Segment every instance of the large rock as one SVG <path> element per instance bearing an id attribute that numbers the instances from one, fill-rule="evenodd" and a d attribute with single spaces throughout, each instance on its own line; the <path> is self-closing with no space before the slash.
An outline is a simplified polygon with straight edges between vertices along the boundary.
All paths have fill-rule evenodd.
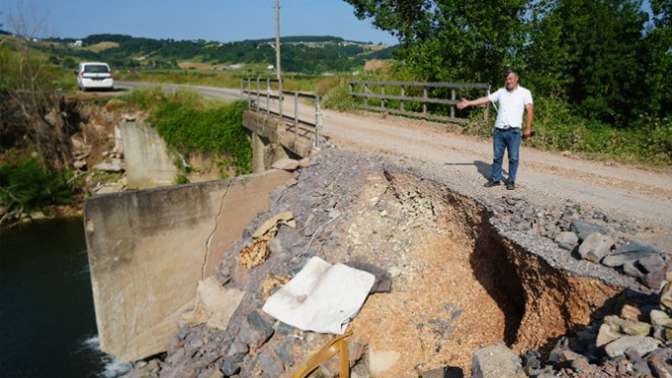
<path id="1" fill-rule="evenodd" d="M 122 161 L 119 159 L 111 159 L 111 160 L 100 163 L 94 166 L 94 169 L 106 172 L 121 172 L 124 170 Z"/>
<path id="2" fill-rule="evenodd" d="M 626 350 L 630 349 L 634 350 L 641 355 L 644 355 L 658 348 L 660 342 L 652 337 L 640 336 L 624 336 L 606 345 L 605 351 L 610 358 L 614 358 L 623 355 Z"/>
<path id="3" fill-rule="evenodd" d="M 561 248 L 572 251 L 578 244 L 578 236 L 573 232 L 569 231 L 565 231 L 558 234 L 555 239 L 556 242 Z"/>
<path id="4" fill-rule="evenodd" d="M 578 237 L 581 241 L 585 240 L 591 234 L 595 233 L 599 233 L 605 235 L 609 232 L 607 230 L 605 227 L 591 223 L 577 220 L 572 223 L 572 230 L 576 233 Z"/>
<path id="5" fill-rule="evenodd" d="M 622 326 L 622 332 L 628 335 L 639 336 L 648 336 L 651 331 L 651 325 L 647 323 L 637 321 L 625 320 Z"/>
<path id="6" fill-rule="evenodd" d="M 266 341 L 273 335 L 274 331 L 272 324 L 268 323 L 256 310 L 247 316 L 247 320 L 248 328 L 242 328 L 240 337 L 242 341 L 248 344 L 251 350 L 255 351 L 267 342 Z"/>
<path id="7" fill-rule="evenodd" d="M 656 309 L 652 310 L 651 309 L 650 315 L 651 323 L 655 326 L 662 326 L 670 328 L 672 328 L 672 320 L 669 315 L 665 312 L 660 310 L 654 310 Z"/>
<path id="8" fill-rule="evenodd" d="M 211 276 L 206 279 L 199 282 L 197 288 L 196 306 L 194 311 L 185 319 L 196 324 L 205 323 L 210 327 L 225 331 L 233 314 L 238 307 L 244 295 L 243 291 L 236 289 L 223 287 L 215 277 Z"/>
<path id="9" fill-rule="evenodd" d="M 648 287 L 656 290 L 660 289 L 660 287 L 665 278 L 666 264 L 662 256 L 657 254 L 653 254 L 638 260 L 637 259 L 636 266 L 645 273 L 644 277 L 640 281 Z"/>
<path id="10" fill-rule="evenodd" d="M 668 283 L 667 283 L 663 289 L 660 296 L 660 302 L 663 306 L 669 310 L 672 310 L 672 284 Z"/>
<path id="11" fill-rule="evenodd" d="M 598 262 L 609 253 L 614 243 L 613 239 L 606 235 L 596 232 L 594 232 L 585 239 L 579 247 L 578 252 L 582 259 L 588 260 L 594 262 Z"/>
<path id="12" fill-rule="evenodd" d="M 607 256 L 602 260 L 602 264 L 611 267 L 619 267 L 625 264 L 629 263 L 633 263 L 640 259 L 645 258 L 652 255 L 657 254 L 656 252 L 644 251 L 618 252 L 618 247 L 613 253 Z"/>
<path id="13" fill-rule="evenodd" d="M 472 378 L 524 378 L 526 375 L 523 370 L 519 357 L 503 344 L 495 345 L 480 349 L 473 354 L 472 367 Z"/>
<path id="14" fill-rule="evenodd" d="M 600 326 L 596 341 L 596 346 L 601 347 L 623 336 L 619 331 L 612 328 L 609 324 L 604 323 Z"/>
<path id="15" fill-rule="evenodd" d="M 273 163 L 272 166 L 273 169 L 279 169 L 289 171 L 293 171 L 299 168 L 300 166 L 300 162 L 296 160 L 287 158 L 283 159 L 281 159 Z"/>
<path id="16" fill-rule="evenodd" d="M 421 373 L 420 378 L 463 378 L 464 374 L 461 368 L 457 367 L 446 366 L 440 368 L 434 369 Z"/>
<path id="17" fill-rule="evenodd" d="M 385 351 L 370 349 L 368 356 L 369 369 L 371 374 L 375 377 L 385 377 L 385 372 L 392 368 L 397 362 L 400 357 L 400 353 L 396 351 Z"/>
<path id="18" fill-rule="evenodd" d="M 619 246 L 615 248 L 614 253 L 618 254 L 623 253 L 641 253 L 654 254 L 658 254 L 658 251 L 653 247 L 649 245 L 635 241 L 630 241 L 626 243 Z"/>

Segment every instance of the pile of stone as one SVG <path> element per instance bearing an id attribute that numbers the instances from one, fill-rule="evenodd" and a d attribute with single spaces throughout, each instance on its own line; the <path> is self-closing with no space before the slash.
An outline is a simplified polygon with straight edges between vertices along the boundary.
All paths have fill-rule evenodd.
<path id="1" fill-rule="evenodd" d="M 544 361 L 540 352 L 534 351 L 523 354 L 522 365 L 526 374 L 533 377 L 597 377 L 601 376 L 652 377 L 668 378 L 672 376 L 672 307 L 672 285 L 667 281 L 661 295 L 646 295 L 630 293 L 625 294 L 626 303 L 622 307 L 619 315 L 607 315 L 570 335 L 561 337 Z"/>
<path id="2" fill-rule="evenodd" d="M 664 279 L 668 257 L 650 245 L 628 239 L 628 235 L 638 231 L 638 227 L 620 222 L 595 209 L 585 209 L 578 204 L 568 201 L 563 207 L 549 210 L 536 208 L 524 199 L 512 197 L 504 197 L 501 205 L 497 206 L 497 216 L 515 230 L 527 232 L 551 239 L 561 248 L 573 254 L 576 258 L 604 265 L 634 278 L 651 289 L 659 290 Z"/>

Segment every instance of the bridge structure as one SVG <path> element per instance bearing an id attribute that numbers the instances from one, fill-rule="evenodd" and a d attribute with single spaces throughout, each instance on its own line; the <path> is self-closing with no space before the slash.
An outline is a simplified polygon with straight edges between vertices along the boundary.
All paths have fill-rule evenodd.
<path id="1" fill-rule="evenodd" d="M 321 103 L 323 99 L 318 94 L 307 92 L 282 90 L 283 85 L 277 80 L 268 78 L 263 80 L 259 77 L 240 80 L 240 96 L 248 101 L 248 111 L 244 114 L 243 124 L 251 133 L 253 152 L 253 172 L 260 172 L 270 168 L 274 161 L 290 157 L 308 157 L 313 150 L 320 148 L 324 123 Z M 467 122 L 469 118 L 456 116 L 457 96 L 458 92 L 479 96 L 489 93 L 491 85 L 483 83 L 460 83 L 438 82 L 353 80 L 348 83 L 348 93 L 354 100 L 360 110 L 442 122 L 461 126 Z M 483 113 L 486 120 L 489 116 L 489 104 Z"/>

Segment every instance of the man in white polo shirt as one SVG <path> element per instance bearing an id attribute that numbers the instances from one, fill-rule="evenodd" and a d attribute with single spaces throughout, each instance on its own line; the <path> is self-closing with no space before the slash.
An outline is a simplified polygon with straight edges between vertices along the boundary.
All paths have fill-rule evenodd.
<path id="1" fill-rule="evenodd" d="M 471 101 L 464 99 L 456 106 L 461 110 L 467 107 L 482 105 L 490 102 L 499 103 L 498 113 L 493 134 L 493 150 L 494 156 L 491 176 L 485 187 L 499 186 L 502 179 L 502 165 L 504 150 L 507 150 L 509 162 L 509 176 L 505 186 L 509 190 L 515 189 L 515 182 L 519 159 L 519 149 L 521 141 L 521 130 L 524 110 L 527 110 L 526 125 L 525 129 L 522 133 L 522 137 L 527 138 L 532 135 L 533 111 L 533 101 L 531 93 L 528 89 L 518 85 L 519 75 L 512 70 L 506 71 L 505 88 L 501 88 L 492 94 Z"/>

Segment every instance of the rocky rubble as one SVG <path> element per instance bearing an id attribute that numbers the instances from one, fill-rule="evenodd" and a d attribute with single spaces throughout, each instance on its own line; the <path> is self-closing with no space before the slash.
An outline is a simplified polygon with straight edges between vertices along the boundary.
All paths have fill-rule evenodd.
<path id="1" fill-rule="evenodd" d="M 668 259 L 666 255 L 649 245 L 630 239 L 629 235 L 639 231 L 639 226 L 618 221 L 596 209 L 584 209 L 581 205 L 568 201 L 563 207 L 538 209 L 522 198 L 509 197 L 502 199 L 502 204 L 495 206 L 495 211 L 504 222 L 514 229 L 553 240 L 556 244 L 576 258 L 604 265 L 636 279 L 651 289 L 658 290 L 663 282 Z"/>
<path id="2" fill-rule="evenodd" d="M 620 313 L 607 315 L 592 322 L 559 339 L 544 360 L 541 351 L 533 351 L 523 354 L 523 364 L 525 372 L 532 377 L 658 377 L 662 378 L 672 377 L 672 317 L 672 288 L 668 280 L 661 293 L 646 295 L 630 292 L 624 294 L 626 302 L 621 308 Z"/>

